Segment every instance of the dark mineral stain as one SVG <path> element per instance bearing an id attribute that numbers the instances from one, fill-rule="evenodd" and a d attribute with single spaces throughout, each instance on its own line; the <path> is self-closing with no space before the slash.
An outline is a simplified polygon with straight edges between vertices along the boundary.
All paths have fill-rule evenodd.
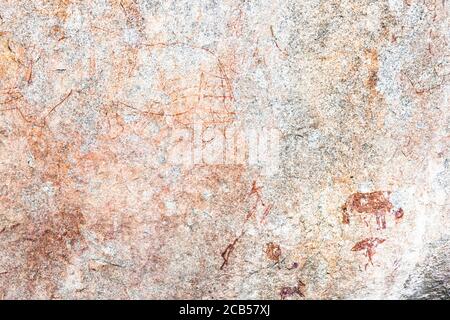
<path id="1" fill-rule="evenodd" d="M 426 244 L 423 250 L 424 259 L 416 265 L 414 270 L 410 275 L 404 284 L 407 293 L 402 298 L 406 299 L 441 300 L 450 300 L 450 294 L 450 238 L 449 236 L 445 236 L 437 240 Z"/>

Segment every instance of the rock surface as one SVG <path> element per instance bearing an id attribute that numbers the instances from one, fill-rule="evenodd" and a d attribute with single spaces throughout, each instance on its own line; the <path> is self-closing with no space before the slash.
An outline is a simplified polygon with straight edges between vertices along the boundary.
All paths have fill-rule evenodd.
<path id="1" fill-rule="evenodd" d="M 56 0 L 0 1 L 0 299 L 450 299 L 450 213 L 449 4 L 446 0 L 305 0 L 175 0 Z"/>

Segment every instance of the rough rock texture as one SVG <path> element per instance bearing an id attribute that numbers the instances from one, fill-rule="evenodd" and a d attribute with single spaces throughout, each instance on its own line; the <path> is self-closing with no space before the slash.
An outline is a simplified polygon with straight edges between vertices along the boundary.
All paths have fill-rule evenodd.
<path id="1" fill-rule="evenodd" d="M 0 299 L 220 299 L 321 299 L 450 298 L 450 216 L 449 3 L 445 0 L 252 0 L 93 0 L 0 0 Z"/>

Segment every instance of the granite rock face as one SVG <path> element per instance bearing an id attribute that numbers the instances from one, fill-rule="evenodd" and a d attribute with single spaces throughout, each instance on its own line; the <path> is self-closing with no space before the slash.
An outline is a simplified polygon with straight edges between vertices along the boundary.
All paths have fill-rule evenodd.
<path id="1" fill-rule="evenodd" d="M 0 299 L 397 299 L 450 299 L 450 216 L 449 3 L 444 0 L 305 0 L 201 0 L 93 0 L 39 0 L 26 1 L 0 0 Z"/>

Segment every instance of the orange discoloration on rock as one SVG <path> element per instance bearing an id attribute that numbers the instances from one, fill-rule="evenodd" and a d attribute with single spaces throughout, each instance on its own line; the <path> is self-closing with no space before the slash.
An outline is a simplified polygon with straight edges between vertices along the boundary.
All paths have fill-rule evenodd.
<path id="1" fill-rule="evenodd" d="M 70 5 L 75 2 L 72 0 L 44 0 L 42 4 L 41 5 L 36 7 L 36 10 L 41 14 L 58 18 L 59 20 L 63 22 L 67 20 L 69 16 L 69 11 Z"/>
<path id="2" fill-rule="evenodd" d="M 139 9 L 139 5 L 137 1 L 133 0 L 119 0 L 118 3 L 119 5 L 122 9 L 124 13 L 127 20 L 127 24 L 131 27 L 134 27 L 139 29 L 143 27 L 143 18 Z"/>
<path id="3" fill-rule="evenodd" d="M 378 78 L 379 63 L 378 58 L 378 53 L 376 49 L 373 49 L 369 51 L 368 50 L 367 55 L 369 59 L 369 63 L 368 70 L 369 74 L 367 79 L 366 84 L 370 92 L 370 96 L 372 100 L 373 99 L 377 96 L 377 89 L 376 89 Z"/>
<path id="4" fill-rule="evenodd" d="M 7 1 L 2 4 L 0 50 L 0 298 L 166 299 L 255 297 L 264 299 L 305 297 L 304 283 L 308 283 L 308 298 L 364 297 L 367 293 L 394 295 L 414 261 L 407 246 L 418 239 L 430 240 L 430 235 L 414 233 L 433 229 L 433 225 L 414 229 L 423 220 L 434 224 L 442 208 L 436 205 L 434 188 L 446 183 L 440 173 L 446 157 L 445 141 L 432 138 L 445 132 L 444 124 L 436 122 L 445 109 L 435 97 L 447 78 L 443 57 L 445 50 L 440 25 L 425 11 L 435 6 L 429 0 L 412 11 L 371 2 L 336 5 L 336 1 L 322 1 L 320 5 L 238 1 L 206 2 L 114 0 L 90 2 L 68 0 L 41 0 L 27 4 Z M 243 129 L 269 125 L 282 130 L 280 171 L 274 177 L 264 172 L 264 165 L 245 164 L 226 157 L 228 149 L 216 154 L 227 159 L 226 164 L 208 164 L 203 155 L 187 167 L 172 163 L 168 154 L 174 143 L 194 159 L 190 138 L 170 139 L 173 129 L 185 129 L 191 134 L 198 123 L 204 127 L 197 145 L 210 146 L 226 135 L 226 129 Z M 350 195 L 342 207 L 343 228 L 330 216 L 342 202 L 340 195 L 364 180 L 377 185 L 411 187 L 414 193 L 400 192 L 391 198 L 390 192 L 377 191 Z M 354 257 L 371 260 L 384 239 L 396 245 L 383 247 L 374 273 L 361 273 Z M 393 260 L 405 262 L 401 277 L 390 281 L 386 273 Z M 398 221 L 406 216 L 396 201 L 408 203 L 408 219 L 396 226 L 386 225 L 386 214 Z M 415 27 L 404 22 L 413 16 L 422 22 Z M 366 223 L 376 218 L 377 230 Z M 233 138 L 235 150 L 244 142 Z M 254 150 L 246 146 L 241 158 Z M 420 161 L 429 169 L 417 169 Z M 258 146 L 258 156 L 265 151 Z"/>
<path id="5" fill-rule="evenodd" d="M 75 252 L 80 250 L 83 240 L 81 233 L 81 228 L 84 223 L 84 218 L 79 208 L 75 207 L 68 207 L 54 213 L 46 212 L 43 217 L 44 221 L 35 222 L 31 220 L 28 226 L 26 242 L 30 242 L 28 246 L 26 256 L 27 262 L 24 270 L 29 277 L 29 289 L 32 293 L 38 285 L 40 287 L 44 286 L 49 294 L 54 294 L 57 284 L 54 279 L 65 276 L 65 272 L 66 264 L 70 262 L 72 256 Z"/>
<path id="6" fill-rule="evenodd" d="M 23 58 L 23 51 L 21 47 L 11 41 L 7 34 L 0 34 L 0 89 L 3 89 L 7 87 L 15 86 L 19 78 L 19 71 L 22 67 L 21 65 L 21 61 Z"/>
<path id="7" fill-rule="evenodd" d="M 23 287 L 27 291 L 26 296 L 30 297 L 44 296 L 50 298 L 57 297 L 58 282 L 67 276 L 66 269 L 74 255 L 81 253 L 85 245 L 82 229 L 86 221 L 83 213 L 82 192 L 76 185 L 77 181 L 69 172 L 74 168 L 70 161 L 71 157 L 78 157 L 77 152 L 80 145 L 76 134 L 72 138 L 71 143 L 59 141 L 47 126 L 40 127 L 25 121 L 18 127 L 15 133 L 23 137 L 26 149 L 32 159 L 29 167 L 19 163 L 16 170 L 19 177 L 25 174 L 29 176 L 26 180 L 11 178 L 10 184 L 15 186 L 19 195 L 12 199 L 13 193 L 5 194 L 9 203 L 8 210 L 14 207 L 18 210 L 22 210 L 26 213 L 14 224 L 4 230 L 10 234 L 14 234 L 17 240 L 12 242 L 9 249 L 16 248 L 21 254 L 24 260 L 18 265 L 10 280 L 14 283 L 21 277 L 27 281 L 17 286 L 18 290 Z"/>
<path id="8" fill-rule="evenodd" d="M 65 33 L 64 29 L 60 26 L 58 25 L 56 25 L 52 27 L 49 32 L 50 37 L 51 37 L 57 41 L 60 41 L 64 39 L 65 37 Z"/>
<path id="9" fill-rule="evenodd" d="M 27 132 L 27 141 L 31 152 L 34 158 L 38 163 L 38 171 L 44 181 L 51 181 L 56 186 L 60 186 L 67 183 L 70 178 L 68 175 L 71 165 L 68 160 L 71 154 L 75 153 L 76 147 L 80 145 L 80 141 L 70 143 L 60 142 L 55 139 L 47 127 L 42 128 L 34 126 Z"/>

